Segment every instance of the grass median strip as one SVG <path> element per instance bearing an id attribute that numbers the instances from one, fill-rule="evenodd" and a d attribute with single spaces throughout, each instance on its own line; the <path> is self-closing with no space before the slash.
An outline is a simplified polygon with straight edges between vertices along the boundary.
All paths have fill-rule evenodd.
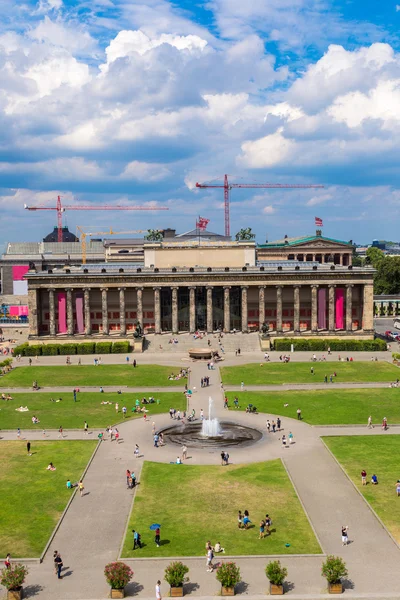
<path id="1" fill-rule="evenodd" d="M 218 540 L 225 549 L 225 554 L 238 555 L 319 553 L 321 550 L 302 508 L 295 491 L 280 460 L 249 465 L 211 466 L 193 466 L 145 462 L 143 468 L 132 511 L 122 555 L 128 557 L 205 556 L 205 543 L 209 539 L 214 546 Z M 271 535 L 259 540 L 259 522 L 268 512 L 272 519 Z M 238 530 L 237 514 L 239 510 L 249 510 L 252 525 L 248 530 Z M 136 529 L 142 536 L 143 548 L 133 551 L 132 529 Z M 161 544 L 158 548 L 154 541 L 154 532 L 149 529 L 153 523 L 161 523 Z M 216 561 L 224 556 L 216 555 Z"/>

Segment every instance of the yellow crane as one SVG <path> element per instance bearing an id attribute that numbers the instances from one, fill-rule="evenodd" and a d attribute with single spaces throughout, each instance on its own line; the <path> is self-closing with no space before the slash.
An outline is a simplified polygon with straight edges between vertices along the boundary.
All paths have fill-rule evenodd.
<path id="1" fill-rule="evenodd" d="M 77 229 L 80 233 L 80 241 L 82 245 L 82 264 L 86 264 L 87 254 L 87 250 L 86 237 L 96 235 L 113 235 L 124 234 L 143 233 L 147 233 L 147 230 L 137 230 L 117 231 L 113 231 L 111 226 L 109 230 L 105 231 L 89 232 L 85 232 L 81 226 L 77 226 Z"/>

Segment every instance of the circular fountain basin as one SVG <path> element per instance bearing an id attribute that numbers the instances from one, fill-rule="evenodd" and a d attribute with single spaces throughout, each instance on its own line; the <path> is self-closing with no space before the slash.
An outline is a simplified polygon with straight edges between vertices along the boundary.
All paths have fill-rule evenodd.
<path id="1" fill-rule="evenodd" d="M 214 437 L 202 435 L 202 423 L 199 422 L 175 425 L 163 429 L 162 431 L 165 442 L 181 446 L 185 445 L 192 448 L 217 449 L 225 449 L 229 447 L 243 447 L 251 445 L 260 440 L 263 436 L 262 432 L 256 429 L 229 422 L 223 421 L 220 424 L 220 435 Z"/>
<path id="2" fill-rule="evenodd" d="M 192 348 L 188 350 L 189 355 L 191 358 L 200 359 L 211 359 L 212 357 L 212 349 L 210 348 Z"/>

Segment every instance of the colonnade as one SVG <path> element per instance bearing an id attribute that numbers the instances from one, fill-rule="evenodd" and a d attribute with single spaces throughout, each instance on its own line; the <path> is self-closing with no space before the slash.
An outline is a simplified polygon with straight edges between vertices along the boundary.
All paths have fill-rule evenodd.
<path id="1" fill-rule="evenodd" d="M 284 283 L 276 285 L 215 285 L 198 286 L 194 285 L 170 286 L 143 286 L 66 288 L 30 289 L 28 296 L 30 319 L 30 336 L 38 336 L 41 330 L 41 313 L 40 304 L 42 295 L 48 293 L 47 305 L 49 317 L 48 334 L 52 337 L 62 333 L 71 336 L 76 333 L 89 336 L 99 331 L 93 331 L 91 317 L 91 300 L 92 292 L 96 292 L 97 299 L 100 290 L 101 308 L 101 334 L 106 335 L 110 334 L 109 319 L 109 291 L 118 291 L 119 313 L 115 313 L 119 319 L 118 331 L 121 336 L 127 335 L 127 313 L 126 290 L 134 291 L 136 295 L 135 320 L 143 326 L 143 291 L 152 290 L 154 332 L 159 335 L 162 331 L 162 317 L 161 294 L 162 290 L 170 289 L 171 305 L 170 321 L 172 333 L 178 333 L 179 325 L 179 290 L 184 288 L 189 290 L 189 311 L 188 330 L 193 333 L 199 326 L 196 314 L 196 290 L 205 289 L 205 329 L 210 333 L 215 328 L 213 298 L 213 289 L 221 289 L 223 317 L 220 322 L 225 332 L 231 331 L 231 289 L 240 290 L 240 307 L 238 311 L 242 332 L 249 332 L 249 287 L 252 293 L 254 309 L 257 297 L 252 290 L 258 289 L 258 310 L 254 311 L 257 316 L 258 329 L 262 329 L 265 321 L 270 321 L 270 330 L 280 334 L 287 329 L 287 322 L 284 327 L 283 320 L 289 304 L 291 317 L 290 324 L 295 335 L 304 330 L 304 325 L 301 321 L 302 301 L 307 306 L 308 313 L 311 304 L 310 330 L 312 334 L 322 330 L 332 333 L 338 330 L 353 331 L 354 328 L 373 331 L 373 283 L 363 283 L 358 306 L 362 307 L 362 323 L 353 327 L 353 284 L 343 284 L 339 282 L 327 284 L 311 284 Z M 271 297 L 275 305 L 271 315 L 271 309 L 266 310 L 266 295 L 268 291 L 268 306 L 271 306 Z M 306 288 L 307 294 L 303 292 L 301 301 L 301 292 Z"/>

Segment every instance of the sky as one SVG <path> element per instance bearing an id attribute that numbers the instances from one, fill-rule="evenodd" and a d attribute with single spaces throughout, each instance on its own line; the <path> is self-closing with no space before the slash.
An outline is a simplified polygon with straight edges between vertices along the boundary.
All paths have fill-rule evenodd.
<path id="1" fill-rule="evenodd" d="M 226 172 L 231 183 L 257 184 L 272 183 L 324 185 L 319 189 L 232 189 L 230 211 L 232 235 L 243 227 L 251 227 L 259 242 L 315 232 L 314 217 L 323 218 L 323 235 L 362 244 L 376 238 L 400 240 L 397 219 L 400 203 L 400 46 L 399 42 L 400 4 L 387 0 L 250 0 L 81 0 L 0 0 L 0 241 L 39 241 L 57 225 L 54 210 L 27 212 L 23 205 L 53 207 L 59 194 L 65 205 L 165 207 L 168 211 L 64 211 L 63 220 L 74 233 L 77 225 L 92 231 L 128 231 L 171 227 L 182 233 L 195 227 L 197 215 L 210 219 L 209 230 L 224 233 L 223 189 L 196 189 L 195 182 L 221 184 Z"/>

